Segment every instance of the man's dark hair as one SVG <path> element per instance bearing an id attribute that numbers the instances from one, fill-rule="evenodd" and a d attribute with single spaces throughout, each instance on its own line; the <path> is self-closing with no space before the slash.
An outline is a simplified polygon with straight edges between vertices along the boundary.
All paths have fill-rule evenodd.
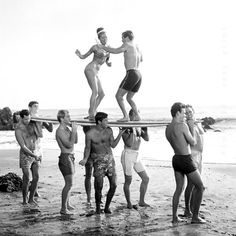
<path id="1" fill-rule="evenodd" d="M 35 104 L 40 104 L 36 101 L 30 101 L 28 105 L 28 107 L 31 107 Z"/>
<path id="2" fill-rule="evenodd" d="M 128 30 L 124 32 L 123 31 L 122 35 L 125 39 L 127 37 L 130 39 L 128 40 L 133 40 L 134 36 L 132 31 Z"/>
<path id="3" fill-rule="evenodd" d="M 102 120 L 108 117 L 108 114 L 107 114 L 103 112 L 97 112 L 96 116 L 95 114 L 95 120 L 97 125 L 99 120 L 101 123 L 102 121 Z"/>
<path id="4" fill-rule="evenodd" d="M 64 118 L 66 114 L 67 112 L 68 114 L 68 110 L 59 110 L 57 114 L 57 119 L 59 122 L 60 124 L 61 122 L 61 118 Z"/>
<path id="5" fill-rule="evenodd" d="M 177 112 L 179 111 L 180 113 L 182 109 L 186 107 L 185 104 L 178 102 L 177 102 L 173 104 L 171 108 L 171 113 L 172 117 L 175 117 Z"/>
<path id="6" fill-rule="evenodd" d="M 21 110 L 19 114 L 21 118 L 24 118 L 24 116 L 29 116 L 30 115 L 28 110 L 26 109 L 22 109 L 24 110 Z"/>

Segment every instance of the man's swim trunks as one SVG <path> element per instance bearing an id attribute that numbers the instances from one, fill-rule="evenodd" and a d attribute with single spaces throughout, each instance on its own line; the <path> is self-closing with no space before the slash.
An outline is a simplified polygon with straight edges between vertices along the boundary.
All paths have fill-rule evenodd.
<path id="1" fill-rule="evenodd" d="M 138 92 L 139 89 L 141 85 L 142 79 L 141 72 L 140 74 L 139 70 L 131 69 L 132 70 L 128 70 L 125 77 L 121 83 L 119 87 L 125 90 L 133 92 Z"/>
<path id="2" fill-rule="evenodd" d="M 138 153 L 139 154 L 137 150 L 127 149 L 127 148 L 123 150 L 121 157 L 121 161 L 125 175 L 130 176 L 132 176 L 132 167 L 138 173 L 145 171 L 144 167 L 138 157 Z"/>
<path id="3" fill-rule="evenodd" d="M 174 155 L 172 159 L 172 165 L 175 171 L 180 172 L 184 174 L 188 174 L 195 171 L 197 168 L 193 160 L 191 155 Z"/>
<path id="4" fill-rule="evenodd" d="M 70 175 L 74 174 L 75 172 L 75 167 L 74 163 L 75 157 L 74 159 L 74 154 L 66 153 L 61 153 L 60 157 L 59 155 L 59 160 L 58 165 L 61 172 L 63 176 Z"/>
<path id="5" fill-rule="evenodd" d="M 36 160 L 35 157 L 30 156 L 27 154 L 25 154 L 21 149 L 20 151 L 20 155 L 19 162 L 20 168 L 28 168 L 30 169 L 33 164 L 37 164 L 35 165 L 40 166 L 40 162 L 41 162 L 40 160 Z"/>
<path id="6" fill-rule="evenodd" d="M 94 172 L 93 173 L 94 177 L 96 177 L 103 176 L 101 177 L 108 176 L 112 176 L 116 174 L 115 169 L 115 162 L 112 154 L 99 154 L 93 153 L 92 152 L 91 157 L 93 161 Z"/>

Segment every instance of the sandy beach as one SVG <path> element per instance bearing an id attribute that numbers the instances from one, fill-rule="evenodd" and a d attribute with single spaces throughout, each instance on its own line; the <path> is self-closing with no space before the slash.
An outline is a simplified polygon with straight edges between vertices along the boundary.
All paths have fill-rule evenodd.
<path id="1" fill-rule="evenodd" d="M 40 170 L 39 191 L 41 197 L 37 199 L 39 207 L 35 209 L 26 208 L 22 206 L 22 196 L 21 192 L 6 193 L 0 192 L 0 235 L 182 235 L 186 236 L 225 235 L 236 235 L 236 204 L 235 200 L 236 192 L 235 184 L 236 178 L 236 165 L 228 164 L 204 164 L 202 177 L 206 187 L 200 213 L 207 219 L 207 224 L 201 225 L 191 225 L 188 220 L 177 227 L 173 227 L 171 221 L 171 200 L 175 185 L 173 173 L 170 162 L 166 161 L 162 161 L 148 160 L 144 161 L 150 178 L 150 181 L 146 197 L 146 200 L 152 207 L 127 210 L 123 190 L 123 174 L 120 162 L 120 157 L 115 157 L 117 166 L 118 186 L 111 205 L 112 215 L 90 215 L 95 206 L 94 201 L 94 192 L 92 187 L 93 202 L 92 207 L 86 207 L 86 196 L 84 186 L 84 169 L 78 163 L 82 155 L 76 152 L 76 171 L 74 185 L 71 195 L 71 203 L 76 207 L 75 214 L 71 217 L 67 217 L 59 215 L 61 198 L 61 192 L 64 182 L 57 165 L 59 151 L 48 149 L 44 151 L 44 159 Z M 2 175 L 12 172 L 22 176 L 18 163 L 18 150 L 0 150 L 1 159 L 0 172 Z M 138 203 L 140 178 L 134 173 L 131 188 L 131 198 L 134 204 Z M 183 214 L 184 200 L 182 195 L 179 210 L 179 214 Z M 104 197 L 108 189 L 108 182 L 106 179 L 103 190 Z"/>

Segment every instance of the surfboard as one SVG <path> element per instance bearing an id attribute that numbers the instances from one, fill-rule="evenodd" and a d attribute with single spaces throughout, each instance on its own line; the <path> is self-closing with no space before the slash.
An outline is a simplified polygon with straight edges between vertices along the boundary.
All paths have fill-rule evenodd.
<path id="1" fill-rule="evenodd" d="M 165 126 L 169 124 L 169 122 L 165 121 L 158 121 L 148 120 L 134 121 L 122 122 L 114 121 L 110 120 L 109 122 L 108 120 L 108 126 L 113 127 L 158 127 Z M 71 119 L 71 122 L 75 122 L 79 125 L 84 126 L 94 126 L 96 125 L 95 121 L 91 121 L 83 119 Z M 32 117 L 31 120 L 35 121 L 52 123 L 57 124 L 59 123 L 57 119 L 41 117 Z"/>

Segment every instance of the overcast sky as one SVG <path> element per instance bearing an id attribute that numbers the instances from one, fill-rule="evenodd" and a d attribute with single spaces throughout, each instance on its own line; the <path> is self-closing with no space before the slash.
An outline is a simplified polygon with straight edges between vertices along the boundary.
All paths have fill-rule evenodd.
<path id="1" fill-rule="evenodd" d="M 139 107 L 162 106 L 168 106 L 177 101 L 191 103 L 195 106 L 204 105 L 236 105 L 235 92 L 236 70 L 236 24 L 235 1 L 201 0 L 196 1 L 186 0 L 161 1 L 155 0 L 71 0 L 0 0 L 0 78 L 1 82 L 0 103 L 0 108 L 7 106 L 13 109 L 19 109 L 26 108 L 29 101 L 36 100 L 40 103 L 40 108 L 88 108 L 91 91 L 84 75 L 84 68 L 92 60 L 92 56 L 84 60 L 79 59 L 74 53 L 77 48 L 83 53 L 87 52 L 91 46 L 95 44 L 97 39 L 96 29 L 101 26 L 106 29 L 109 46 L 116 47 L 121 45 L 121 33 L 126 30 L 132 30 L 135 36 L 135 41 L 142 51 L 144 60 L 140 68 L 143 78 L 141 89 L 135 98 Z M 125 74 L 123 58 L 122 54 L 111 55 L 112 67 L 102 66 L 99 75 L 106 95 L 100 106 L 104 107 L 118 107 L 115 96 L 118 87 Z"/>

